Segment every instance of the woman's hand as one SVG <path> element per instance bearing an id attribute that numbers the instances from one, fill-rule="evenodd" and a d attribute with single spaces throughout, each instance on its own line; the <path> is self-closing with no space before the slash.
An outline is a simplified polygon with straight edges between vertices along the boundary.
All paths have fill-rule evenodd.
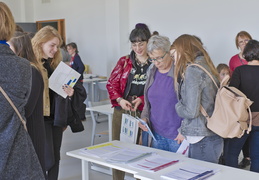
<path id="1" fill-rule="evenodd" d="M 131 103 L 128 101 L 124 99 L 121 99 L 119 103 L 120 106 L 125 110 L 130 111 L 132 107 Z"/>
<path id="2" fill-rule="evenodd" d="M 181 144 L 184 139 L 185 139 L 184 136 L 179 133 L 178 133 L 177 137 L 173 140 L 177 140 L 177 143 L 180 144 Z"/>
<path id="3" fill-rule="evenodd" d="M 69 97 L 73 96 L 74 92 L 74 89 L 68 85 L 66 85 L 66 84 L 62 86 L 62 88 Z"/>
<path id="4" fill-rule="evenodd" d="M 136 98 L 136 99 L 132 101 L 133 109 L 130 110 L 135 111 L 136 111 L 138 107 L 142 102 L 141 98 Z"/>
<path id="5" fill-rule="evenodd" d="M 142 122 L 139 122 L 138 125 L 143 131 L 148 131 L 147 127 L 144 125 L 140 123 Z M 147 124 L 147 119 L 145 118 L 141 120 L 145 121 Z"/>

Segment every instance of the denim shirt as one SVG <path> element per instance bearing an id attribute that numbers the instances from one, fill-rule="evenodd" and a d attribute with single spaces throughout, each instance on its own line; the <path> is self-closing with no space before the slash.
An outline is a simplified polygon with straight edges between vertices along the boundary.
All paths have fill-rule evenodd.
<path id="1" fill-rule="evenodd" d="M 207 136 L 216 135 L 212 131 L 207 128 L 207 121 L 200 111 L 201 104 L 204 107 L 209 116 L 211 116 L 213 112 L 214 108 L 215 97 L 217 92 L 217 88 L 212 81 L 208 75 L 203 70 L 196 66 L 188 66 L 185 72 L 185 76 L 181 83 L 180 83 L 178 91 L 179 95 L 179 101 L 175 107 L 177 112 L 179 116 L 183 118 L 182 125 L 181 123 L 180 133 L 185 136 Z M 203 56 L 200 56 L 196 58 L 194 63 L 200 64 L 210 72 L 211 72 Z M 217 78 L 213 76 L 218 85 L 219 82 Z"/>

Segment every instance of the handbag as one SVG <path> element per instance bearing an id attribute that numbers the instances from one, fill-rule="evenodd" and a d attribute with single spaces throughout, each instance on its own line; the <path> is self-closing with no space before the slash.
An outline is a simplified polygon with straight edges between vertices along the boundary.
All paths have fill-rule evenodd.
<path id="1" fill-rule="evenodd" d="M 0 85 L 0 90 L 4 96 L 13 108 L 16 113 L 20 119 L 23 125 L 25 130 L 27 131 L 26 122 L 22 117 L 21 115 L 15 106 L 12 101 L 6 93 L 2 88 Z"/>
<path id="2" fill-rule="evenodd" d="M 224 77 L 219 87 L 212 76 L 205 68 L 198 64 L 192 64 L 189 66 L 197 66 L 203 70 L 211 79 L 217 88 L 218 90 L 216 95 L 214 109 L 210 118 L 205 109 L 201 106 L 201 113 L 206 117 L 207 121 L 207 127 L 215 133 L 224 138 L 231 138 L 238 137 L 238 138 L 242 137 L 246 130 L 248 134 L 251 130 L 252 122 L 252 118 L 250 106 L 254 102 L 247 98 L 241 91 L 234 87 L 227 86 L 227 83 L 230 78 L 229 76 Z M 247 119 L 250 119 L 248 127 Z"/>

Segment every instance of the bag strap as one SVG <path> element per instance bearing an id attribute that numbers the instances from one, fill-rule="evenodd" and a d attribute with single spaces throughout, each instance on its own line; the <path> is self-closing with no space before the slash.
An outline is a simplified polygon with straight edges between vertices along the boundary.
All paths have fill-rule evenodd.
<path id="1" fill-rule="evenodd" d="M 0 85 L 0 90 L 4 96 L 13 108 L 15 112 L 16 112 L 22 123 L 26 131 L 27 131 L 26 123 L 24 119 L 23 119 L 21 115 L 15 106 L 12 101 L 2 88 Z"/>
<path id="2" fill-rule="evenodd" d="M 214 79 L 210 73 L 203 67 L 201 65 L 197 64 L 193 63 L 195 64 L 191 64 L 188 66 L 197 66 L 206 72 L 212 80 L 216 86 L 218 89 L 218 87 Z M 252 116 L 250 107 L 248 107 L 249 117 L 249 126 L 247 130 L 247 134 L 249 134 L 250 130 L 251 132 L 252 124 Z M 230 78 L 230 76 L 228 75 L 226 76 L 225 76 L 220 84 L 220 87 L 222 87 L 226 85 Z M 209 119 L 210 118 L 203 106 L 201 105 L 200 109 L 202 114 L 203 114 L 203 117 L 204 115 L 206 119 Z"/>
<path id="3" fill-rule="evenodd" d="M 216 82 L 210 73 L 202 66 L 198 64 L 194 63 L 187 66 L 196 66 L 203 70 L 211 79 L 216 87 L 217 87 L 218 90 L 219 88 Z M 204 117 L 205 116 L 207 120 L 209 118 L 209 116 L 203 106 L 201 104 L 200 110 Z"/>
<path id="4" fill-rule="evenodd" d="M 212 76 L 211 73 L 208 72 L 207 69 L 206 69 L 202 66 L 198 64 L 194 63 L 187 66 L 196 66 L 203 70 L 211 79 L 217 88 L 219 88 L 215 80 Z"/>

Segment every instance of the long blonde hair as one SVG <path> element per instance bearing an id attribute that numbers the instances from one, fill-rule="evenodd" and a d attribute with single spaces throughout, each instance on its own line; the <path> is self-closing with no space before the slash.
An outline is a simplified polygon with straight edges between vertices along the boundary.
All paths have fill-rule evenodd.
<path id="1" fill-rule="evenodd" d="M 50 66 L 51 65 L 54 70 L 62 59 L 62 56 L 60 51 L 60 47 L 62 43 L 62 39 L 61 36 L 56 29 L 50 26 L 46 26 L 44 27 L 38 31 L 32 39 L 32 41 L 33 49 L 37 60 L 40 64 L 44 56 L 44 53 L 42 48 L 42 44 L 48 42 L 48 41 L 53 39 L 53 38 L 57 37 L 59 40 L 58 50 L 57 51 L 52 59 Z"/>
<path id="2" fill-rule="evenodd" d="M 0 40 L 4 40 L 8 41 L 13 35 L 14 34 L 16 25 L 11 11 L 7 5 L 5 3 L 1 2 L 0 3 Z"/>
<path id="3" fill-rule="evenodd" d="M 207 63 L 211 71 L 214 76 L 218 77 L 218 73 L 212 61 L 207 52 L 202 45 L 202 43 L 196 37 L 192 35 L 185 34 L 180 36 L 175 40 L 171 46 L 171 49 L 174 49 L 177 53 L 177 57 L 174 57 L 178 60 L 175 66 L 174 76 L 175 78 L 174 79 L 175 87 L 179 87 L 177 86 L 177 82 L 179 77 L 184 78 L 182 77 L 186 70 L 187 66 L 187 64 L 192 63 L 195 61 L 196 57 L 200 55 L 204 56 L 205 60 Z"/>

